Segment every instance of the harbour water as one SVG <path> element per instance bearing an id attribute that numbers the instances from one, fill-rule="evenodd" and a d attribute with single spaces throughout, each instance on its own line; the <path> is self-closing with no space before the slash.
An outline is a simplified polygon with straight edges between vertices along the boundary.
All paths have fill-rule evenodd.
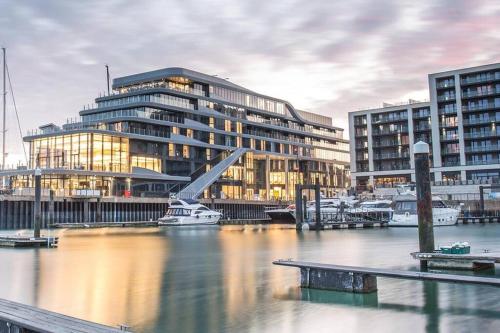
<path id="1" fill-rule="evenodd" d="M 500 289 L 494 287 L 412 281 L 378 278 L 379 291 L 375 294 L 364 295 L 299 289 L 297 269 L 272 266 L 272 259 L 285 258 L 350 265 L 417 270 L 419 264 L 408 254 L 418 249 L 417 228 L 391 228 L 298 233 L 293 229 L 228 226 L 222 227 L 169 229 L 165 228 L 76 230 L 59 230 L 59 249 L 0 249 L 0 297 L 109 325 L 127 324 L 137 332 L 416 332 L 500 332 Z M 435 228 L 436 244 L 447 244 L 457 241 L 469 241 L 473 250 L 500 251 L 500 224 L 487 224 Z"/>

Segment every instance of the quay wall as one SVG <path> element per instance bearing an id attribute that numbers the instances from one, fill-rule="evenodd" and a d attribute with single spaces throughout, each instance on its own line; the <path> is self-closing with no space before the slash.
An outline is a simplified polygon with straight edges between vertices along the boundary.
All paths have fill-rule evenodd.
<path id="1" fill-rule="evenodd" d="M 164 198 L 143 198 L 137 197 L 127 198 L 121 197 L 87 198 L 54 197 L 51 201 L 49 196 L 43 196 L 41 204 L 42 218 L 42 228 L 49 228 L 52 224 L 71 223 L 121 222 L 155 221 L 164 215 L 168 207 L 168 200 Z M 33 229 L 34 205 L 34 198 L 30 196 L 10 196 L 0 196 L 0 229 Z M 265 209 L 270 206 L 275 207 L 280 205 L 275 202 L 268 202 L 233 200 L 201 200 L 201 203 L 213 209 L 222 211 L 224 220 L 249 219 L 266 219 Z"/>

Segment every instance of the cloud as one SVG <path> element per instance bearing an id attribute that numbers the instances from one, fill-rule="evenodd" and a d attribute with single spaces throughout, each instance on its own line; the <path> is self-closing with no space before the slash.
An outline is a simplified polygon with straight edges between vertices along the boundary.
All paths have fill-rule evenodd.
<path id="1" fill-rule="evenodd" d="M 0 43 L 8 47 L 8 58 L 21 117 L 25 130 L 49 122 L 61 123 L 68 117 L 75 117 L 84 104 L 90 103 L 106 87 L 104 65 L 108 63 L 113 77 L 172 66 L 180 66 L 225 77 L 254 91 L 288 100 L 298 108 L 332 116 L 336 125 L 347 127 L 347 112 L 365 107 L 379 106 L 385 101 L 398 101 L 407 97 L 426 98 L 427 73 L 500 61 L 500 50 L 496 47 L 500 40 L 500 6 L 490 1 L 440 0 L 409 1 L 372 0 L 334 1 L 306 0 L 274 1 L 231 1 L 227 0 L 197 1 L 120 1 L 18 1 L 0 0 Z M 13 151 L 19 150 L 20 142 L 12 112 L 9 116 L 8 148 Z"/>

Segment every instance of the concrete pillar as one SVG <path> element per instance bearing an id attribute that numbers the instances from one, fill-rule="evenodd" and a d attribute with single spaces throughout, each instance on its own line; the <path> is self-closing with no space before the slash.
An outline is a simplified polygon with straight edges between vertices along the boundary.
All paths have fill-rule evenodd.
<path id="1" fill-rule="evenodd" d="M 37 168 L 35 171 L 35 191 L 34 214 L 34 235 L 35 239 L 40 237 L 41 215 L 41 178 L 42 174 L 41 169 Z"/>
<path id="2" fill-rule="evenodd" d="M 54 190 L 51 189 L 49 192 L 49 205 L 48 210 L 49 208 L 48 225 L 49 225 L 53 224 L 55 221 L 55 207 L 54 198 L 55 194 Z"/>
<path id="3" fill-rule="evenodd" d="M 101 198 L 97 198 L 96 207 L 96 216 L 95 221 L 98 222 L 102 222 L 102 205 Z"/>
<path id="4" fill-rule="evenodd" d="M 373 150 L 373 145 L 372 128 L 371 113 L 367 113 L 366 117 L 367 121 L 367 139 L 368 145 L 368 161 L 369 167 L 368 171 L 374 171 Z M 355 159 L 354 162 L 355 164 Z"/>
<path id="5" fill-rule="evenodd" d="M 459 73 L 454 75 L 455 87 L 456 105 L 457 111 L 458 133 L 459 142 L 460 156 L 460 165 L 466 165 L 465 148 L 464 131 L 463 122 L 462 103 L 461 94 L 462 96 L 462 91 L 460 87 L 460 77 Z"/>
<path id="6" fill-rule="evenodd" d="M 347 291 L 357 293 L 368 293 L 377 291 L 377 281 L 376 276 L 368 274 L 347 272 L 343 272 L 328 270 L 313 268 L 301 268 L 301 287 L 306 288 L 321 289 L 326 290 Z"/>
<path id="7" fill-rule="evenodd" d="M 432 206 L 432 198 L 430 182 L 429 151 L 429 145 L 423 142 L 419 142 L 414 145 L 415 159 L 416 185 L 417 205 L 418 222 L 419 246 L 420 252 L 430 253 L 434 251 L 433 219 Z M 421 260 L 421 269 L 427 269 L 427 261 Z"/>
<path id="8" fill-rule="evenodd" d="M 83 203 L 83 221 L 84 223 L 88 223 L 90 222 L 89 217 L 89 202 L 88 200 L 84 200 Z"/>

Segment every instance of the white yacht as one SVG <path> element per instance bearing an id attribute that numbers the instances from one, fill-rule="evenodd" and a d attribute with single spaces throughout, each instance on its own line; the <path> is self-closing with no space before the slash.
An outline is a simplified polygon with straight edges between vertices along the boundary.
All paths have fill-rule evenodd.
<path id="1" fill-rule="evenodd" d="M 389 222 L 388 226 L 404 226 L 417 227 L 418 225 L 417 207 L 416 196 L 412 195 L 406 195 L 395 199 L 394 204 L 394 210 L 392 218 Z M 459 210 L 454 208 L 448 207 L 438 196 L 433 196 L 432 199 L 433 223 L 434 226 L 448 226 L 456 224 L 459 214 Z"/>
<path id="2" fill-rule="evenodd" d="M 389 221 L 392 217 L 393 213 L 392 202 L 391 200 L 384 200 L 379 200 L 364 201 L 360 203 L 354 208 L 350 209 L 349 212 L 358 216 L 362 215 L 364 217 L 382 221 Z"/>
<path id="3" fill-rule="evenodd" d="M 213 225 L 218 223 L 222 216 L 222 213 L 212 210 L 201 204 L 198 201 L 189 199 L 175 199 L 170 202 L 166 215 L 158 220 L 158 225 L 169 226 L 183 226 L 206 225 Z"/>
<path id="4" fill-rule="evenodd" d="M 337 197 L 333 198 L 320 198 L 320 209 L 321 213 L 337 213 L 342 203 L 345 205 L 345 209 L 352 209 L 358 201 L 353 197 Z M 314 200 L 307 203 L 307 210 L 310 212 L 316 212 L 316 203 Z"/>
<path id="5" fill-rule="evenodd" d="M 295 204 L 292 204 L 284 208 L 274 208 L 266 209 L 265 212 L 271 219 L 271 222 L 280 224 L 281 223 L 289 223 L 293 224 L 296 222 L 295 219 Z"/>

